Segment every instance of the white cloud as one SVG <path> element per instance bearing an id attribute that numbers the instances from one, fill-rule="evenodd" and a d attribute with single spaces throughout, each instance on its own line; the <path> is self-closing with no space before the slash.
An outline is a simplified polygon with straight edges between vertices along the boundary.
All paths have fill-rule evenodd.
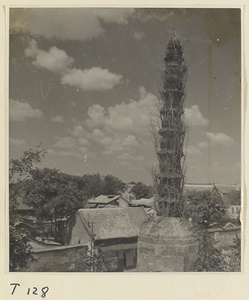
<path id="1" fill-rule="evenodd" d="M 47 38 L 55 38 L 61 40 L 76 40 L 83 41 L 102 36 L 105 32 L 104 28 L 101 25 L 100 18 L 102 22 L 110 23 L 127 24 L 129 18 L 135 13 L 133 8 L 125 9 L 127 8 L 85 8 L 81 9 L 77 8 L 49 8 L 37 9 L 33 8 L 32 10 L 26 10 L 25 14 L 21 14 L 14 10 L 11 15 L 10 25 L 10 29 L 16 31 L 18 30 L 28 32 L 33 35 L 41 35 Z"/>
<path id="2" fill-rule="evenodd" d="M 75 123 L 74 127 L 70 130 L 69 131 L 73 136 L 80 137 L 84 137 L 88 136 L 88 134 L 83 127 L 83 126 L 78 123 Z"/>
<path id="3" fill-rule="evenodd" d="M 139 100 L 131 100 L 127 103 L 122 103 L 106 108 L 100 105 L 92 105 L 88 110 L 88 118 L 79 124 L 76 120 L 74 126 L 70 131 L 72 135 L 79 137 L 79 144 L 81 140 L 84 147 L 85 147 L 86 140 L 99 144 L 98 150 L 105 155 L 121 155 L 125 153 L 135 162 L 141 160 L 141 157 L 132 158 L 134 155 L 134 151 L 141 149 L 145 144 L 144 140 L 148 139 L 150 136 L 150 112 L 155 110 L 155 104 L 156 96 L 146 92 L 144 88 L 139 88 Z"/>
<path id="4" fill-rule="evenodd" d="M 156 108 L 155 106 L 156 96 L 145 91 L 144 88 L 140 88 L 139 93 L 140 98 L 138 101 L 132 100 L 128 103 L 123 103 L 110 107 L 106 109 L 100 105 L 95 105 L 91 106 L 88 110 L 88 114 L 89 118 L 84 123 L 90 128 L 101 128 L 103 132 L 110 133 L 124 133 L 128 135 L 138 135 L 142 137 L 150 135 L 150 123 L 151 111 L 153 114 Z"/>
<path id="5" fill-rule="evenodd" d="M 185 108 L 185 115 L 186 123 L 191 126 L 206 126 L 210 123 L 209 122 L 206 118 L 204 118 L 197 105 L 193 105 L 193 106 L 189 108 Z"/>
<path id="6" fill-rule="evenodd" d="M 10 99 L 9 104 L 9 113 L 10 121 L 18 121 L 16 122 L 24 121 L 30 119 L 37 119 L 43 116 L 41 110 L 37 109 L 33 109 L 29 103 L 23 102 L 16 100 Z"/>
<path id="7" fill-rule="evenodd" d="M 126 8 L 112 8 L 110 9 L 106 9 L 96 10 L 96 15 L 107 23 L 128 24 L 128 19 L 134 14 L 135 10 L 134 8 L 124 9 Z"/>
<path id="8" fill-rule="evenodd" d="M 80 147 L 79 150 L 82 154 L 84 156 L 84 160 L 86 163 L 87 158 L 95 158 L 96 156 L 94 153 L 90 152 L 88 148 L 86 147 Z"/>
<path id="9" fill-rule="evenodd" d="M 28 57 L 36 57 L 36 56 L 40 50 L 39 49 L 37 43 L 34 39 L 33 39 L 29 41 L 29 45 L 28 46 L 25 50 L 25 55 Z"/>
<path id="10" fill-rule="evenodd" d="M 10 138 L 9 141 L 10 144 L 16 146 L 20 146 L 26 144 L 26 141 L 23 139 L 14 138 L 16 139 L 12 138 Z"/>
<path id="11" fill-rule="evenodd" d="M 102 154 L 107 155 L 111 155 L 114 153 L 112 151 L 108 150 L 104 150 L 103 152 L 102 150 Z"/>
<path id="12" fill-rule="evenodd" d="M 196 147 L 194 146 L 187 146 L 186 153 L 186 154 L 190 156 L 194 156 L 200 154 L 200 150 Z"/>
<path id="13" fill-rule="evenodd" d="M 206 142 L 201 142 L 199 143 L 199 147 L 204 148 L 208 148 L 209 146 L 218 145 L 228 146 L 233 144 L 234 143 L 234 139 L 223 133 L 216 133 L 206 132 L 206 136 L 207 140 Z"/>
<path id="14" fill-rule="evenodd" d="M 210 141 L 214 144 L 218 144 L 227 146 L 232 144 L 234 143 L 234 139 L 223 133 L 215 133 L 207 132 L 206 135 L 209 141 Z"/>
<path id="15" fill-rule="evenodd" d="M 83 153 L 89 152 L 87 151 L 89 150 L 85 147 L 80 147 L 79 150 Z"/>
<path id="16" fill-rule="evenodd" d="M 62 84 L 66 84 L 72 86 L 78 87 L 82 89 L 82 90 L 91 91 L 96 90 L 101 91 L 105 91 L 113 89 L 113 87 L 121 82 L 122 76 L 119 74 L 112 73 L 107 69 L 102 69 L 99 67 L 93 67 L 89 69 L 82 70 L 73 68 L 75 69 L 70 70 L 67 74 L 63 75 L 61 80 Z"/>
<path id="17" fill-rule="evenodd" d="M 64 123 L 64 118 L 61 116 L 58 115 L 52 118 L 52 120 L 53 122 Z"/>
<path id="18" fill-rule="evenodd" d="M 154 19 L 161 21 L 165 21 L 174 16 L 174 11 L 172 10 L 168 10 L 167 14 L 165 11 L 166 10 L 162 10 L 148 9 L 139 9 L 137 13 L 136 12 L 136 17 L 138 17 L 141 21 L 145 22 L 150 21 Z"/>
<path id="19" fill-rule="evenodd" d="M 69 156 L 81 158 L 86 161 L 86 157 L 91 158 L 95 158 L 95 154 L 91 152 L 91 151 L 87 148 L 91 146 L 87 139 L 81 138 L 77 139 L 73 137 L 57 137 L 56 135 L 55 140 L 56 138 L 56 143 L 53 145 L 54 149 L 49 149 L 48 153 L 54 155 L 65 156 Z"/>
<path id="20" fill-rule="evenodd" d="M 53 149 L 49 149 L 47 150 L 48 154 L 62 156 L 71 157 L 69 156 L 73 157 L 82 158 L 82 155 L 78 152 L 72 149 L 64 151 L 65 150 L 58 150 L 58 151 Z"/>
<path id="21" fill-rule="evenodd" d="M 68 56 L 64 50 L 59 49 L 56 47 L 52 47 L 47 51 L 42 50 L 38 48 L 36 41 L 32 40 L 31 41 L 28 47 L 28 48 L 25 49 L 25 53 L 27 57 L 33 57 L 35 60 L 31 63 L 35 66 L 39 68 L 43 68 L 53 72 L 54 72 L 62 74 L 69 71 L 72 66 L 74 59 Z"/>
<path id="22" fill-rule="evenodd" d="M 28 47 L 26 48 L 25 53 L 27 57 L 31 57 L 35 60 L 31 63 L 36 67 L 45 69 L 57 73 L 61 75 L 61 82 L 63 85 L 67 85 L 76 87 L 86 91 L 107 91 L 113 89 L 116 85 L 121 83 L 122 75 L 110 72 L 108 69 L 103 69 L 99 67 L 93 67 L 89 69 L 84 69 L 84 70 L 73 68 L 74 59 L 66 54 L 64 50 L 59 49 L 56 47 L 52 47 L 47 51 L 42 50 L 38 48 L 36 41 L 31 40 Z"/>
<path id="23" fill-rule="evenodd" d="M 197 145 L 201 148 L 207 148 L 208 146 L 207 142 L 201 142 Z"/>
<path id="24" fill-rule="evenodd" d="M 62 138 L 58 137 L 54 137 L 58 140 L 57 141 L 54 145 L 54 147 L 59 148 L 74 148 L 76 144 L 76 140 L 74 138 L 70 137 L 64 137 Z"/>
<path id="25" fill-rule="evenodd" d="M 140 155 L 136 155 L 136 156 L 128 154 L 129 153 L 124 153 L 122 154 L 117 156 L 117 159 L 123 161 L 125 161 L 140 162 L 144 160 L 144 157 Z"/>
<path id="26" fill-rule="evenodd" d="M 89 146 L 89 144 L 88 140 L 87 140 L 83 138 L 79 138 L 78 142 L 80 143 L 78 144 L 85 146 Z"/>

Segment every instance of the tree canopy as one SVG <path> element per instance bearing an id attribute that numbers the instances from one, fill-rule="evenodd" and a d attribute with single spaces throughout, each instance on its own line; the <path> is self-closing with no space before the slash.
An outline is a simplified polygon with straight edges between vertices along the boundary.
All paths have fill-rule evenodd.
<path id="1" fill-rule="evenodd" d="M 219 195 L 214 194 L 208 191 L 198 192 L 200 191 L 191 191 L 187 193 L 184 199 L 183 212 L 183 216 L 188 219 L 191 218 L 192 222 L 196 224 L 207 226 L 213 222 L 220 222 L 225 216 L 226 209 L 222 199 Z"/>
<path id="2" fill-rule="evenodd" d="M 116 177 L 115 177 L 111 175 L 102 176 L 99 174 L 95 174 L 91 175 L 87 174 L 82 177 L 83 181 L 82 182 L 82 188 L 85 192 L 85 194 L 87 198 L 88 199 L 92 197 L 96 197 L 102 194 L 105 195 L 116 195 L 121 193 L 125 190 L 126 186 L 126 184 Z"/>
<path id="3" fill-rule="evenodd" d="M 153 193 L 152 187 L 145 184 L 141 182 L 137 182 L 133 187 L 132 186 L 131 193 L 133 193 L 137 200 L 138 199 L 144 198 L 148 198 L 152 197 Z"/>
<path id="4" fill-rule="evenodd" d="M 31 176 L 32 171 L 36 169 L 38 164 L 40 163 L 43 158 L 45 154 L 45 150 L 40 145 L 34 150 L 29 148 L 19 159 L 10 159 L 9 170 L 9 235 L 9 251 L 10 255 L 9 260 L 9 265 L 10 271 L 20 271 L 24 269 L 26 265 L 27 261 L 31 256 L 31 248 L 28 243 L 28 236 L 25 230 L 19 228 L 15 226 L 19 221 L 17 211 L 17 197 L 20 196 L 20 193 L 24 184 Z"/>
<path id="5" fill-rule="evenodd" d="M 235 191 L 233 191 L 228 194 L 228 198 L 227 205 L 239 205 L 237 206 L 241 205 L 241 191 L 233 190 Z"/>
<path id="6" fill-rule="evenodd" d="M 23 203 L 33 208 L 38 222 L 36 224 L 36 232 L 37 236 L 44 235 L 46 230 L 43 225 L 47 221 L 51 221 L 50 231 L 55 239 L 60 239 L 60 234 L 58 233 L 56 224 L 60 218 L 67 219 L 79 209 L 84 207 L 88 199 L 94 196 L 123 193 L 127 185 L 119 179 L 111 175 L 102 176 L 98 174 L 80 176 L 76 176 L 62 173 L 59 170 L 46 168 L 42 169 L 38 168 L 39 163 L 43 160 L 46 151 L 40 146 L 34 149 L 27 149 L 20 158 L 10 160 L 9 173 L 9 212 L 10 234 L 10 271 L 20 270 L 24 268 L 28 258 L 30 257 L 30 248 L 28 241 L 30 233 L 16 226 L 20 220 L 17 209 L 18 203 L 17 198 L 21 198 Z"/>
<path id="7" fill-rule="evenodd" d="M 46 168 L 42 170 L 38 169 L 31 171 L 32 178 L 26 180 L 24 187 L 24 203 L 35 208 L 37 219 L 42 220 L 54 218 L 54 222 L 59 218 L 68 218 L 80 208 L 84 207 L 87 199 L 84 192 L 81 187 L 83 182 L 82 177 L 70 175 L 62 173 L 55 169 L 50 169 Z"/>

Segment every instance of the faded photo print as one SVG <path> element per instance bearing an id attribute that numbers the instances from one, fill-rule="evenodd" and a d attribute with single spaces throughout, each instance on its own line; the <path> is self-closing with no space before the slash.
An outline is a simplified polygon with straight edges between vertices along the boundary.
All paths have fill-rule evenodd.
<path id="1" fill-rule="evenodd" d="M 55 7 L 51 8 L 11 7 L 9 11 L 9 92 L 9 195 L 7 201 L 9 213 L 9 272 L 241 272 L 241 74 L 241 10 L 236 8 L 209 8 Z"/>

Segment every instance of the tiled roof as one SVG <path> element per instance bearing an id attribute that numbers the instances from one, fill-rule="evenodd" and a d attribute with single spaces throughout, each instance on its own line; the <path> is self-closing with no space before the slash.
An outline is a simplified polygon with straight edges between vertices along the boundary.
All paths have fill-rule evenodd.
<path id="1" fill-rule="evenodd" d="M 214 186 L 214 184 L 200 184 L 190 183 L 186 183 L 184 186 L 184 192 L 189 191 L 195 191 L 193 190 L 201 192 L 206 191 L 212 191 L 212 190 Z"/>
<path id="2" fill-rule="evenodd" d="M 132 208 L 117 208 L 95 209 L 79 209 L 77 214 L 80 214 L 82 220 L 85 226 L 87 226 L 90 233 L 92 228 L 88 227 L 93 223 L 93 232 L 95 240 L 109 239 L 116 238 L 133 237 L 138 236 L 140 230 L 143 223 L 148 219 L 148 215 L 142 207 Z"/>
<path id="3" fill-rule="evenodd" d="M 120 196 L 118 195 L 102 195 L 98 196 L 99 197 L 89 199 L 88 202 L 90 204 L 98 204 L 98 203 L 102 204 L 106 204 L 118 199 L 119 199 Z"/>
<path id="4" fill-rule="evenodd" d="M 215 185 L 219 192 L 221 192 L 223 194 L 232 193 L 230 192 L 236 191 L 237 186 L 235 185 L 229 185 L 219 184 L 215 184 Z"/>
<path id="5" fill-rule="evenodd" d="M 225 194 L 225 193 L 229 193 L 236 190 L 240 190 L 240 186 L 235 184 L 230 185 L 222 184 L 215 184 L 217 183 L 209 184 L 202 184 L 190 183 L 186 183 L 184 186 L 184 192 L 188 191 L 186 190 L 193 191 L 193 190 L 200 191 L 212 191 L 216 188 L 219 192 Z"/>

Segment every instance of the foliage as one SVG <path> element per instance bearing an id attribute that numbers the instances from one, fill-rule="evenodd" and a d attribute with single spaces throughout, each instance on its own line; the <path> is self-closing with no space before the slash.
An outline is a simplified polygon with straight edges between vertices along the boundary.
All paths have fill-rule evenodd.
<path id="1" fill-rule="evenodd" d="M 233 191 L 228 194 L 228 198 L 227 205 L 237 205 L 237 206 L 241 205 L 241 191 L 237 191 L 235 190 Z"/>
<path id="2" fill-rule="evenodd" d="M 40 223 L 40 229 L 44 232 L 43 221 L 51 221 L 50 231 L 53 237 L 59 241 L 60 241 L 60 237 L 57 231 L 57 222 L 59 218 L 67 219 L 79 209 L 85 207 L 87 200 L 93 196 L 97 196 L 101 194 L 115 194 L 124 189 L 125 185 L 122 181 L 117 178 L 110 175 L 103 177 L 99 174 L 79 176 L 70 175 L 62 173 L 55 169 L 50 169 L 46 168 L 41 170 L 37 169 L 31 171 L 30 176 L 25 182 L 23 186 L 23 195 L 24 203 L 35 209 L 37 219 Z"/>
<path id="3" fill-rule="evenodd" d="M 57 238 L 57 222 L 59 218 L 67 218 L 67 219 L 79 209 L 84 208 L 86 201 L 85 194 L 81 187 L 83 182 L 82 177 L 70 175 L 62 173 L 55 169 L 50 169 L 46 168 L 42 170 L 38 169 L 31 171 L 31 178 L 26 181 L 23 189 L 24 193 L 23 197 L 25 203 L 35 209 L 36 216 L 41 225 L 42 230 L 42 222 L 46 220 L 51 222 L 51 230 L 54 238 Z M 53 221 L 55 226 L 52 226 Z"/>
<path id="4" fill-rule="evenodd" d="M 82 177 L 83 181 L 82 182 L 82 188 L 85 192 L 85 195 L 87 198 L 88 199 L 92 197 L 96 197 L 102 194 L 103 190 L 102 179 L 100 175 L 101 174 L 95 174 L 91 175 L 87 174 Z"/>
<path id="5" fill-rule="evenodd" d="M 240 270 L 240 251 L 241 253 L 240 239 L 236 238 L 233 245 L 226 249 L 219 250 L 216 246 L 216 241 L 212 238 L 207 230 L 208 227 L 211 223 L 216 222 L 220 224 L 226 221 L 225 216 L 225 207 L 221 197 L 218 196 L 207 191 L 203 192 L 191 191 L 185 197 L 183 204 L 183 213 L 182 217 L 187 220 L 191 219 L 192 226 L 190 229 L 199 245 L 198 255 L 190 271 L 205 272 L 235 272 Z"/>
<path id="6" fill-rule="evenodd" d="M 227 264 L 227 271 L 234 272 L 240 272 L 241 270 L 241 240 L 236 234 L 233 245 L 231 245 L 228 249 L 224 251 L 226 253 L 224 253 Z"/>
<path id="7" fill-rule="evenodd" d="M 115 177 L 111 175 L 106 175 L 103 179 L 103 194 L 106 195 L 114 195 L 119 194 L 123 192 L 124 192 L 125 188 L 126 188 L 126 184 L 116 177 Z"/>
<path id="8" fill-rule="evenodd" d="M 184 201 L 183 208 L 183 217 L 187 219 L 191 219 L 193 223 L 201 225 L 205 225 L 207 227 L 210 223 L 215 222 L 220 222 L 225 216 L 225 206 L 221 197 L 208 191 L 199 192 L 197 191 L 192 191 L 187 193 L 183 200 Z"/>
<path id="9" fill-rule="evenodd" d="M 40 163 L 46 153 L 44 149 L 39 145 L 35 150 L 29 149 L 18 159 L 11 159 L 9 167 L 9 229 L 9 251 L 10 255 L 9 260 L 9 265 L 10 271 L 19 271 L 24 269 L 26 265 L 27 260 L 31 258 L 31 249 L 28 243 L 28 237 L 26 232 L 15 225 L 18 223 L 17 206 L 17 197 L 20 196 L 20 193 L 24 184 L 31 176 L 31 172 L 37 168 L 36 166 Z"/>
<path id="10" fill-rule="evenodd" d="M 9 269 L 11 272 L 14 271 L 20 271 L 25 270 L 26 265 L 28 260 L 31 260 L 31 246 L 29 246 L 28 241 L 28 234 L 14 226 L 10 226 L 9 233 Z"/>
<path id="11" fill-rule="evenodd" d="M 227 271 L 226 262 L 223 255 L 221 251 L 214 246 L 216 242 L 210 235 L 206 228 L 199 224 L 193 224 L 193 227 L 191 229 L 197 241 L 199 246 L 197 258 L 191 267 L 190 271 L 205 272 L 223 272 Z"/>
<path id="12" fill-rule="evenodd" d="M 240 272 L 241 268 L 241 240 L 236 236 L 233 244 L 226 249 L 219 249 L 215 247 L 216 242 L 210 235 L 206 229 L 205 229 L 198 226 L 194 229 L 192 228 L 197 241 L 198 241 L 199 247 L 198 255 L 196 260 L 192 266 L 192 269 L 189 271 L 206 272 Z"/>
<path id="13" fill-rule="evenodd" d="M 103 177 L 99 174 L 79 176 L 75 176 L 62 173 L 55 169 L 40 169 L 36 166 L 41 162 L 46 152 L 40 145 L 35 150 L 31 149 L 27 150 L 19 159 L 13 159 L 10 161 L 9 176 L 9 210 L 10 232 L 10 270 L 15 271 L 24 269 L 27 261 L 31 256 L 30 248 L 28 244 L 28 236 L 26 232 L 18 226 L 17 201 L 18 197 L 22 198 L 24 203 L 34 209 L 39 225 L 36 229 L 36 234 L 40 236 L 48 235 L 52 232 L 54 238 L 58 240 L 60 239 L 56 224 L 59 218 L 68 218 L 80 208 L 84 208 L 87 200 L 93 196 L 98 196 L 102 194 L 117 194 L 122 192 L 126 187 L 125 183 L 110 174 Z M 97 269 L 101 270 L 101 266 L 107 265 L 108 256 L 99 253 L 96 262 Z M 43 227 L 44 221 L 51 221 L 50 229 Z"/>
<path id="14" fill-rule="evenodd" d="M 83 176 L 82 189 L 84 189 L 85 193 L 85 195 L 88 199 L 92 197 L 96 197 L 102 194 L 105 195 L 116 195 L 121 193 L 125 190 L 126 186 L 125 182 L 124 184 L 120 179 L 111 175 L 107 175 L 103 177 L 99 174 L 94 174 L 92 175 L 85 175 Z"/>
<path id="15" fill-rule="evenodd" d="M 104 251 L 100 248 L 94 248 L 94 251 L 91 253 L 90 251 L 86 252 L 87 251 L 83 250 L 79 253 L 79 257 L 76 262 L 75 269 L 74 271 L 79 272 L 115 272 L 117 269 L 117 257 L 113 256 L 111 252 L 106 250 Z"/>
<path id="16" fill-rule="evenodd" d="M 137 200 L 138 199 L 144 198 L 148 198 L 152 197 L 153 193 L 152 188 L 151 186 L 148 186 L 141 182 L 137 182 L 133 187 L 132 186 L 131 193 L 133 193 Z"/>

